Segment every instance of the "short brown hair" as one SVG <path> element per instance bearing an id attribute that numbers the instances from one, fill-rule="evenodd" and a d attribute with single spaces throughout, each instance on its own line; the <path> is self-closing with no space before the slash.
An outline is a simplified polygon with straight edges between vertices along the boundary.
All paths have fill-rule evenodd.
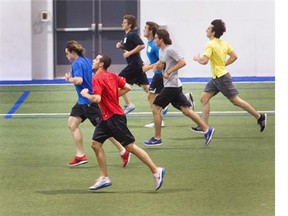
<path id="1" fill-rule="evenodd" d="M 156 32 L 157 35 L 159 39 L 163 39 L 163 41 L 166 45 L 170 45 L 172 44 L 172 40 L 170 38 L 169 32 L 165 29 L 158 29 Z"/>
<path id="2" fill-rule="evenodd" d="M 159 28 L 159 25 L 156 23 L 151 21 L 147 21 L 146 24 L 149 28 L 150 31 L 151 29 L 153 36 L 155 36 L 156 32 Z"/>
<path id="3" fill-rule="evenodd" d="M 129 25 L 131 25 L 131 29 L 133 30 L 136 26 L 136 17 L 132 15 L 126 15 L 122 18 L 127 20 Z"/>

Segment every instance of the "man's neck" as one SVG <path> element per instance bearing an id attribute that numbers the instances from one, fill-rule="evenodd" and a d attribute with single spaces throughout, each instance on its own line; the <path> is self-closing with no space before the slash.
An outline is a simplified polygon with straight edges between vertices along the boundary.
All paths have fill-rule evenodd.
<path id="1" fill-rule="evenodd" d="M 126 34 L 132 30 L 133 29 L 129 29 L 125 30 L 125 32 Z"/>

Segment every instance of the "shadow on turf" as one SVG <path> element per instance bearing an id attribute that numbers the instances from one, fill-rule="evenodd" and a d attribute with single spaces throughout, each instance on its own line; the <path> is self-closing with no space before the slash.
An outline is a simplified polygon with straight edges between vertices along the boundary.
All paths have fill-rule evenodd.
<path id="1" fill-rule="evenodd" d="M 172 188 L 168 189 L 164 188 L 158 191 L 150 190 L 132 190 L 126 191 L 128 190 L 122 191 L 109 191 L 105 190 L 91 191 L 83 189 L 66 189 L 58 190 L 40 191 L 35 191 L 35 193 L 46 195 L 74 194 L 119 194 L 163 194 L 176 193 L 185 192 L 189 192 L 193 191 L 192 188 Z"/>

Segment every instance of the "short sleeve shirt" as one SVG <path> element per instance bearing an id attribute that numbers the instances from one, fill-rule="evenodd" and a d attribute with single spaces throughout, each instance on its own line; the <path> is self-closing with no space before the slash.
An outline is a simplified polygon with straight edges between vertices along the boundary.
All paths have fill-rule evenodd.
<path id="1" fill-rule="evenodd" d="M 210 60 L 212 76 L 213 79 L 217 77 L 220 77 L 226 74 L 227 73 L 226 66 L 225 66 L 227 54 L 228 54 L 232 53 L 233 49 L 232 48 L 228 43 L 217 38 L 214 38 L 214 39 L 208 42 L 205 47 L 204 53 L 203 55 L 207 56 Z"/>
<path id="2" fill-rule="evenodd" d="M 102 117 L 104 121 L 110 118 L 115 114 L 121 115 L 125 115 L 123 110 L 119 104 L 119 99 L 118 90 L 119 88 L 123 88 L 125 86 L 126 82 L 125 78 L 119 76 L 113 73 L 103 70 L 104 71 L 97 72 L 93 77 L 92 81 L 93 89 L 93 93 L 101 96 L 101 100 L 99 104 L 100 109 L 102 113 Z"/>

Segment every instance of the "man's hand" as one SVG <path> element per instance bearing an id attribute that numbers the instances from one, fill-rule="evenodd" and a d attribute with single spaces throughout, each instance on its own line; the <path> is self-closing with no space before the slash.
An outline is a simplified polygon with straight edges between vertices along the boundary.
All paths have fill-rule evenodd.
<path id="1" fill-rule="evenodd" d="M 87 94 L 89 97 L 90 93 L 89 95 L 89 90 L 86 88 L 84 88 L 80 93 L 82 96 L 87 98 Z"/>

